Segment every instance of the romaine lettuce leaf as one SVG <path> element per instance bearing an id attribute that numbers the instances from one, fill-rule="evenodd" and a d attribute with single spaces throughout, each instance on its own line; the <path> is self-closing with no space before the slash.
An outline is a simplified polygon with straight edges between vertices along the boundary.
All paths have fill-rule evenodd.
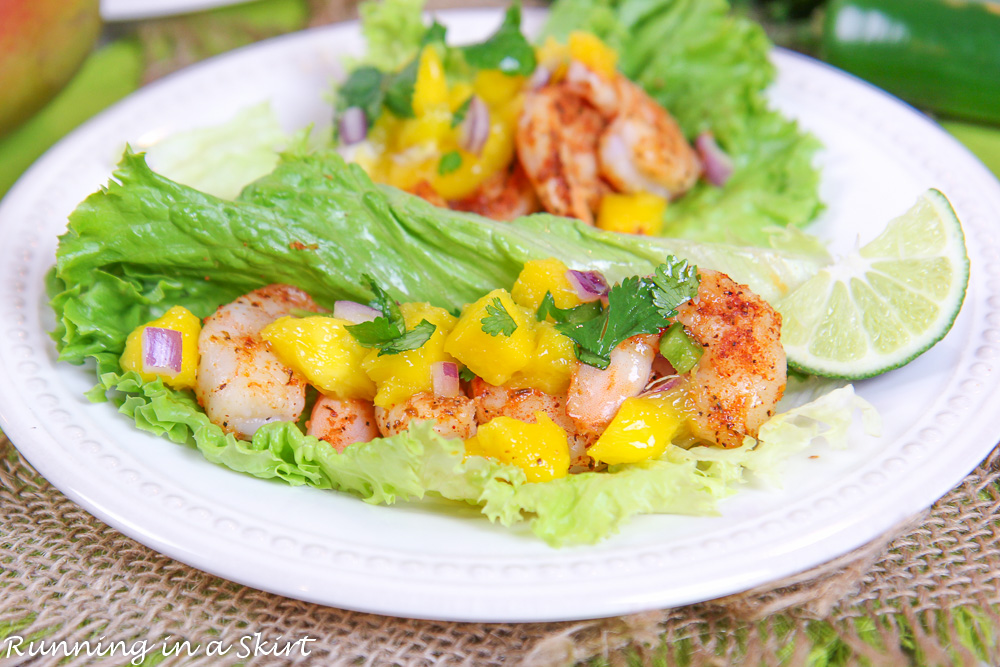
<path id="1" fill-rule="evenodd" d="M 298 285 L 328 307 L 338 298 L 367 299 L 360 277 L 367 272 L 399 300 L 424 300 L 447 307 L 469 302 L 498 286 L 511 287 L 525 260 L 555 255 L 577 268 L 600 268 L 613 277 L 649 272 L 669 253 L 703 266 L 744 273 L 756 290 L 779 294 L 803 281 L 818 268 L 814 260 L 783 253 L 605 233 L 573 221 L 543 215 L 500 224 L 473 215 L 442 210 L 395 189 L 374 185 L 362 170 L 332 153 L 285 156 L 276 171 L 247 188 L 236 201 L 220 200 L 152 173 L 141 155 L 126 153 L 109 186 L 87 198 L 72 215 L 47 284 L 58 324 L 53 334 L 62 360 L 76 363 L 95 358 L 100 382 L 97 395 L 107 393 L 140 428 L 198 448 L 208 460 L 256 476 L 351 492 L 373 503 L 435 495 L 482 505 L 486 515 L 505 524 L 531 518 L 533 530 L 552 544 L 593 542 L 616 530 L 630 514 L 649 511 L 706 512 L 740 480 L 740 466 L 676 451 L 662 461 L 618 468 L 610 474 L 578 476 L 549 485 L 528 485 L 519 470 L 474 457 L 466 460 L 461 442 L 440 439 L 424 424 L 406 434 L 347 449 L 342 455 L 290 424 L 271 424 L 260 429 L 249 444 L 228 436 L 208 420 L 192 396 L 122 372 L 117 361 L 129 331 L 179 303 L 202 317 L 241 294 L 274 281 Z"/>

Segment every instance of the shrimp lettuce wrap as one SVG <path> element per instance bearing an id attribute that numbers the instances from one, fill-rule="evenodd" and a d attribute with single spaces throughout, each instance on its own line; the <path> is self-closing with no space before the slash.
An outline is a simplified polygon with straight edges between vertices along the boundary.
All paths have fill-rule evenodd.
<path id="1" fill-rule="evenodd" d="M 129 367 L 129 336 L 183 308 L 207 329 L 216 309 L 276 283 L 306 294 L 314 301 L 289 314 L 289 321 L 336 320 L 318 311 L 335 310 L 344 300 L 377 310 L 367 329 L 374 367 L 395 357 L 382 351 L 394 344 L 407 355 L 431 344 L 436 329 L 419 341 L 420 319 L 444 331 L 446 321 L 468 319 L 472 304 L 483 303 L 487 315 L 473 320 L 472 333 L 490 339 L 514 335 L 500 309 L 523 330 L 558 326 L 530 318 L 500 292 L 513 289 L 530 262 L 560 262 L 574 272 L 600 272 L 609 285 L 607 316 L 631 284 L 630 298 L 659 332 L 658 294 L 646 276 L 660 276 L 669 256 L 687 264 L 674 288 L 698 272 L 721 271 L 753 291 L 761 303 L 776 299 L 814 274 L 818 260 L 777 251 L 606 233 L 575 221 L 542 214 L 500 224 L 472 214 L 444 210 L 391 187 L 376 185 L 357 165 L 349 165 L 335 152 L 285 154 L 274 172 L 248 186 L 236 200 L 222 200 L 153 173 L 142 156 L 127 152 L 108 186 L 87 198 L 72 215 L 47 285 L 58 324 L 53 334 L 62 361 L 78 364 L 93 360 L 99 381 L 91 398 L 110 398 L 139 428 L 199 450 L 209 461 L 258 477 L 348 492 L 374 504 L 436 496 L 479 506 L 485 516 L 506 526 L 528 520 L 533 531 L 552 545 L 592 543 L 616 531 L 624 520 L 638 512 L 708 513 L 716 511 L 717 501 L 735 491 L 748 470 L 759 476 L 775 475 L 780 458 L 806 446 L 822 430 L 829 441 L 844 437 L 855 408 L 864 405 L 847 386 L 765 420 L 735 447 L 666 444 L 657 457 L 618 463 L 613 456 L 589 470 L 531 482 L 532 468 L 497 455 L 484 438 L 444 437 L 433 421 L 416 419 L 394 434 L 339 448 L 304 432 L 305 407 L 295 421 L 263 420 L 243 434 L 205 412 L 195 392 L 169 377 Z M 539 304 L 568 330 L 595 320 L 564 315 L 584 306 L 556 305 L 550 288 Z M 490 357 L 477 369 L 475 353 L 442 347 L 481 380 L 500 361 Z M 574 353 L 610 354 L 620 341 L 589 347 L 578 338 Z M 407 319 L 411 303 L 419 315 Z M 329 395 L 313 394 L 317 403 Z"/>
<path id="2" fill-rule="evenodd" d="M 337 89 L 338 140 L 352 159 L 357 160 L 376 181 L 392 184 L 442 206 L 504 220 L 538 211 L 573 217 L 605 229 L 743 244 L 767 245 L 772 228 L 806 223 L 819 211 L 818 174 L 811 162 L 818 143 L 769 106 L 763 92 L 776 73 L 768 58 L 770 45 L 759 25 L 729 14 L 725 1 L 686 2 L 675 0 L 558 0 L 534 45 L 521 35 L 519 6 L 510 7 L 500 28 L 481 44 L 449 46 L 444 27 L 436 23 L 420 31 L 420 2 L 370 3 L 363 12 L 370 54 Z"/>

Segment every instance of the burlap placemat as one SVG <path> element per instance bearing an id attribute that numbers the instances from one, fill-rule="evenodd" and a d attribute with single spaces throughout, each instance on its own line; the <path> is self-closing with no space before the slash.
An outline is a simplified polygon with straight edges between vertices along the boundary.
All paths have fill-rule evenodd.
<path id="1" fill-rule="evenodd" d="M 95 519 L 47 483 L 0 433 L 0 662 L 19 664 L 27 658 L 3 658 L 12 641 L 123 642 L 129 647 L 144 640 L 152 646 L 188 640 L 196 655 L 166 658 L 163 665 L 292 664 L 347 665 L 561 665 L 590 660 L 606 664 L 644 663 L 710 665 L 749 664 L 999 664 L 995 633 L 1000 626 L 1000 544 L 1000 448 L 930 511 L 862 549 L 825 566 L 771 586 L 708 603 L 590 622 L 518 624 L 472 624 L 407 620 L 339 610 L 264 593 L 205 574 L 152 551 Z M 253 632 L 276 647 L 308 636 L 307 654 L 295 647 L 288 656 L 239 657 L 242 647 L 251 648 Z M 205 655 L 211 641 L 237 649 L 222 657 Z M 127 664 L 130 658 L 122 652 L 100 664 Z M 64 658 L 36 657 L 30 664 L 57 664 Z M 94 663 L 83 654 L 67 664 Z"/>

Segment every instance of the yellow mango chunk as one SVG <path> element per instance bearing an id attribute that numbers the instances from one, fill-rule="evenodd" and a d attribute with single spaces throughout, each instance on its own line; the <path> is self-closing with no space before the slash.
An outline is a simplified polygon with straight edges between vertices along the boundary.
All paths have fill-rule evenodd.
<path id="1" fill-rule="evenodd" d="M 445 342 L 445 350 L 490 384 L 499 385 L 506 383 L 514 373 L 524 368 L 532 358 L 535 346 L 535 334 L 533 323 L 525 311 L 516 305 L 507 290 L 497 289 L 467 306 Z M 483 331 L 483 320 L 490 316 L 486 306 L 494 304 L 494 298 L 498 300 L 517 327 L 509 336 L 500 333 L 495 336 Z"/>
<path id="2" fill-rule="evenodd" d="M 556 330 L 553 324 L 546 322 L 536 323 L 536 344 L 534 353 L 528 364 L 521 370 L 514 374 L 508 384 L 515 388 L 534 388 L 553 395 L 563 394 L 567 392 L 572 374 L 577 364 L 573 341 Z"/>
<path id="3" fill-rule="evenodd" d="M 476 436 L 466 442 L 467 455 L 480 455 L 522 468 L 528 482 L 544 482 L 566 476 L 570 465 L 570 458 L 566 432 L 543 412 L 535 412 L 536 423 L 530 424 L 505 416 L 497 417 L 479 428 Z"/>
<path id="4" fill-rule="evenodd" d="M 144 381 L 152 381 L 159 377 L 169 386 L 176 389 L 193 389 L 196 382 L 197 367 L 199 362 L 198 339 L 201 329 L 201 321 L 184 307 L 174 306 L 161 317 L 138 327 L 130 333 L 126 340 L 125 349 L 120 359 L 121 368 L 125 371 L 136 371 Z M 182 346 L 181 371 L 173 376 L 162 373 L 156 374 L 143 371 L 142 331 L 148 327 L 170 329 L 182 333 Z"/>
<path id="5" fill-rule="evenodd" d="M 341 399 L 362 399 L 371 400 L 375 394 L 375 386 L 360 366 L 369 351 L 361 346 L 345 328 L 350 322 L 346 320 L 319 316 L 299 318 L 285 316 L 276 320 L 260 331 L 261 338 L 269 343 L 272 350 L 282 362 L 301 374 L 322 393 Z"/>
<path id="6" fill-rule="evenodd" d="M 474 94 L 475 90 L 471 84 L 464 82 L 456 82 L 449 88 L 449 106 L 453 113 L 460 107 Z"/>
<path id="7" fill-rule="evenodd" d="M 419 117 L 441 109 L 448 111 L 449 95 L 448 86 L 441 57 L 436 49 L 432 46 L 427 46 L 421 51 L 413 94 L 412 103 L 414 114 Z"/>
<path id="8" fill-rule="evenodd" d="M 568 47 L 571 58 L 579 62 L 595 73 L 607 79 L 614 77 L 619 54 L 590 32 L 574 31 L 569 35 Z"/>
<path id="9" fill-rule="evenodd" d="M 687 417 L 676 409 L 672 401 L 658 398 L 633 397 L 625 400 L 615 417 L 593 446 L 586 450 L 588 454 L 597 461 L 609 464 L 633 463 L 661 456 L 685 422 Z"/>
<path id="10" fill-rule="evenodd" d="M 521 98 L 518 97 L 502 106 L 490 110 L 490 133 L 482 150 L 478 155 L 458 148 L 462 130 L 461 125 L 452 129 L 452 138 L 442 145 L 442 151 L 451 150 L 458 150 L 463 159 L 457 170 L 442 175 L 438 170 L 439 156 L 435 159 L 429 179 L 436 192 L 447 200 L 462 199 L 474 193 L 481 185 L 498 172 L 509 167 L 515 156 L 515 140 L 517 119 L 520 109 Z"/>
<path id="11" fill-rule="evenodd" d="M 604 196 L 601 201 L 596 226 L 607 231 L 649 235 L 658 235 L 662 228 L 663 216 L 668 200 L 649 193 L 625 194 L 610 193 Z"/>
<path id="12" fill-rule="evenodd" d="M 511 291 L 511 295 L 516 303 L 532 311 L 537 311 L 546 293 L 551 292 L 555 305 L 560 308 L 571 308 L 582 303 L 566 275 L 568 267 L 558 259 L 550 258 L 542 260 L 531 260 L 525 263 Z"/>
<path id="13" fill-rule="evenodd" d="M 435 109 L 413 119 L 407 119 L 400 122 L 395 142 L 399 151 L 426 144 L 430 144 L 429 148 L 435 149 L 450 136 L 452 115 L 447 107 Z"/>
<path id="14" fill-rule="evenodd" d="M 425 319 L 436 326 L 434 333 L 421 347 L 396 354 L 378 355 L 378 350 L 368 350 L 361 366 L 378 389 L 373 400 L 376 406 L 387 408 L 402 402 L 417 393 L 433 391 L 431 366 L 439 361 L 456 362 L 455 358 L 445 352 L 445 341 L 457 321 L 455 317 L 442 308 L 434 307 L 426 303 L 404 303 L 399 306 L 407 328 L 412 329 Z"/>
<path id="15" fill-rule="evenodd" d="M 476 74 L 473 84 L 474 90 L 490 108 L 501 106 L 513 99 L 523 90 L 525 83 L 525 76 L 512 76 L 505 74 L 499 70 L 481 70 Z"/>
<path id="16" fill-rule="evenodd" d="M 559 43 L 554 37 L 548 36 L 542 46 L 536 48 L 536 59 L 539 65 L 547 68 L 551 71 L 550 82 L 557 83 L 564 79 L 568 68 L 568 62 L 570 58 L 569 46 Z"/>

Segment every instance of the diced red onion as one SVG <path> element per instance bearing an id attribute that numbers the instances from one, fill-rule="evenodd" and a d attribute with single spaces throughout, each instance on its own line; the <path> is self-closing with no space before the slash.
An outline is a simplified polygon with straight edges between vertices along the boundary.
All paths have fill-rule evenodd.
<path id="1" fill-rule="evenodd" d="M 640 395 L 643 397 L 653 396 L 668 392 L 682 383 L 684 379 L 682 376 L 673 375 L 673 376 L 662 377 L 649 384 Z"/>
<path id="2" fill-rule="evenodd" d="M 489 137 L 491 120 L 489 110 L 485 102 L 477 96 L 472 96 L 466 115 L 462 123 L 461 134 L 461 147 L 472 154 L 480 155 Z"/>
<path id="3" fill-rule="evenodd" d="M 714 185 L 721 187 L 726 183 L 732 174 L 734 167 L 732 160 L 718 145 L 711 132 L 703 132 L 696 138 L 695 147 L 704 165 L 706 178 Z"/>
<path id="4" fill-rule="evenodd" d="M 432 383 L 433 391 L 435 395 L 445 397 L 454 397 L 458 395 L 459 391 L 459 373 L 457 364 L 450 362 L 437 362 L 431 365 Z"/>
<path id="5" fill-rule="evenodd" d="M 346 109 L 340 114 L 339 123 L 339 136 L 340 140 L 343 145 L 349 145 L 361 142 L 367 137 L 368 131 L 368 124 L 366 115 L 364 111 L 361 107 L 354 106 Z"/>
<path id="6" fill-rule="evenodd" d="M 533 73 L 528 82 L 529 88 L 533 90 L 536 90 L 548 84 L 552 76 L 552 71 L 547 67 L 539 65 Z"/>
<path id="7" fill-rule="evenodd" d="M 337 301 L 334 303 L 333 316 L 335 318 L 346 320 L 354 324 L 371 321 L 380 316 L 382 314 L 377 309 L 352 301 Z"/>
<path id="8" fill-rule="evenodd" d="M 182 366 L 182 342 L 183 338 L 181 332 L 171 329 L 155 327 L 145 327 L 142 332 L 142 349 L 143 371 L 148 373 L 163 374 L 172 376 L 181 372 Z"/>
<path id="9" fill-rule="evenodd" d="M 581 301 L 586 302 L 591 302 L 600 299 L 608 293 L 609 289 L 608 283 L 600 272 L 596 271 L 585 271 L 567 270 L 566 275 Z"/>

